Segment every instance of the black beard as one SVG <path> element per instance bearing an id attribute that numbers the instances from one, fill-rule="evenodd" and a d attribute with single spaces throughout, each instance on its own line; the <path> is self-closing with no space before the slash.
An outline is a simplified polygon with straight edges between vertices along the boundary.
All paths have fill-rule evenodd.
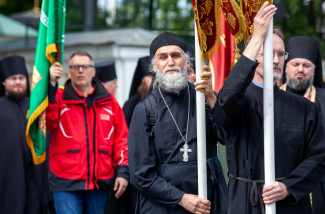
<path id="1" fill-rule="evenodd" d="M 303 92 L 307 90 L 312 84 L 314 78 L 312 75 L 312 78 L 308 79 L 298 80 L 294 79 L 296 78 L 290 79 L 287 74 L 286 76 L 287 80 L 287 83 L 289 87 L 290 88 L 294 90 L 299 92 Z"/>

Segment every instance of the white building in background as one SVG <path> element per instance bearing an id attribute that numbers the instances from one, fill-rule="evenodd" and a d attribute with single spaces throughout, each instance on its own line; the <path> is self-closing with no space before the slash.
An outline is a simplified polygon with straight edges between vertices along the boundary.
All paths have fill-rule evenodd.
<path id="1" fill-rule="evenodd" d="M 60 79 L 59 84 L 63 85 L 66 79 L 68 78 L 67 73 L 69 58 L 72 53 L 78 50 L 87 51 L 93 58 L 95 63 L 110 60 L 115 61 L 118 83 L 117 81 L 118 87 L 115 96 L 122 107 L 124 103 L 128 98 L 134 72 L 137 64 L 138 58 L 149 55 L 149 47 L 152 41 L 157 35 L 149 31 L 139 28 L 133 28 L 131 29 L 118 29 L 101 31 L 72 33 L 67 33 L 66 36 L 63 67 L 64 69 L 64 76 Z M 36 39 L 31 39 L 27 41 L 23 40 L 18 40 L 11 42 L 0 43 L 0 59 L 13 55 L 20 55 L 24 57 L 26 61 L 26 66 L 29 74 L 31 75 L 35 57 Z"/>

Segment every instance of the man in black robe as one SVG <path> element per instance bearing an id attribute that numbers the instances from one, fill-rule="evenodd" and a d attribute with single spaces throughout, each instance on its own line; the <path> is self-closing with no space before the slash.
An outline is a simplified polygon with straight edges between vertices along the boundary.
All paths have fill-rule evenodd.
<path id="1" fill-rule="evenodd" d="M 117 83 L 117 78 L 115 66 L 115 62 L 113 61 L 106 61 L 104 62 L 100 62 L 95 64 L 96 73 L 95 76 L 97 78 L 101 81 L 103 85 L 108 91 L 113 93 L 114 95 L 115 93 L 115 91 L 118 86 Z"/>
<path id="2" fill-rule="evenodd" d="M 261 8 L 254 19 L 254 32 L 243 54 L 230 73 L 218 97 L 218 108 L 225 134 L 227 161 L 229 172 L 228 195 L 228 214 L 264 213 L 264 204 L 271 204 L 276 202 L 276 214 L 311 214 L 312 210 L 309 198 L 309 194 L 318 184 L 325 172 L 325 160 L 324 131 L 315 104 L 302 97 L 281 91 L 276 84 L 276 80 L 281 78 L 283 65 L 285 60 L 285 52 L 282 33 L 278 30 L 273 30 L 273 49 L 274 57 L 273 61 L 274 93 L 275 173 L 277 182 L 263 188 L 264 177 L 263 90 L 263 43 L 266 37 L 270 21 L 276 10 L 275 6 L 269 5 L 267 1 Z"/>
<path id="3" fill-rule="evenodd" d="M 284 67 L 286 75 L 284 79 L 285 84 L 281 88 L 282 90 L 305 97 L 316 104 L 323 126 L 325 123 L 325 91 L 323 88 L 323 82 L 322 59 L 320 54 L 318 41 L 306 36 L 297 36 L 288 39 L 286 45 L 286 51 L 289 52 L 289 56 Z M 320 184 L 312 191 L 312 205 L 314 214 L 320 214 L 325 213 L 325 202 L 324 198 L 325 190 L 325 179 L 324 177 Z"/>
<path id="4" fill-rule="evenodd" d="M 149 55 L 141 58 L 139 58 L 138 62 L 133 78 L 130 91 L 129 98 L 125 103 L 123 107 L 123 110 L 128 127 L 130 126 L 130 124 L 135 106 L 146 98 L 147 98 L 152 80 L 153 73 L 149 71 L 150 59 Z"/>
<path id="5" fill-rule="evenodd" d="M 187 67 L 190 62 L 185 41 L 179 36 L 172 33 L 164 32 L 155 38 L 150 47 L 150 52 L 152 69 L 156 72 L 156 78 L 153 86 L 154 88 L 150 95 L 156 105 L 155 112 L 155 124 L 152 128 L 152 119 L 149 123 L 146 105 L 147 100 L 136 105 L 130 127 L 128 138 L 130 181 L 139 191 L 137 203 L 136 213 L 173 214 L 200 213 L 210 213 L 226 213 L 226 184 L 223 177 L 221 165 L 217 156 L 217 141 L 223 143 L 223 131 L 218 116 L 216 106 L 216 93 L 212 91 L 211 72 L 204 72 L 201 77 L 208 77 L 208 80 L 202 80 L 195 83 L 196 87 L 187 81 Z M 196 91 L 200 89 L 205 89 L 206 105 L 206 133 L 208 176 L 208 201 L 198 197 L 197 159 L 197 135 L 196 112 Z M 210 70 L 205 65 L 204 70 Z"/>
<path id="6" fill-rule="evenodd" d="M 0 104 L 1 108 L 0 113 L 0 161 L 1 165 L 0 170 L 0 213 L 7 214 L 36 214 L 45 213 L 45 196 L 45 188 L 43 185 L 46 181 L 46 173 L 41 173 L 46 166 L 45 163 L 38 166 L 34 166 L 30 149 L 27 144 L 26 137 L 26 129 L 27 121 L 26 117 L 29 104 L 29 88 L 27 72 L 24 58 L 18 56 L 6 57 L 0 61 L 0 70 L 2 93 L 0 99 Z"/>

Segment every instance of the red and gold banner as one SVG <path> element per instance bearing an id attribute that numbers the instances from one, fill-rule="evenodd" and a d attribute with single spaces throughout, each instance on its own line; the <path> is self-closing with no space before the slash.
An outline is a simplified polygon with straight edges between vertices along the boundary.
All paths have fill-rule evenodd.
<path id="1" fill-rule="evenodd" d="M 270 0 L 242 0 L 241 5 L 241 9 L 245 18 L 245 20 L 247 28 L 244 37 L 244 42 L 246 42 L 247 38 L 253 33 L 254 27 L 254 18 L 263 4 L 267 1 L 269 1 L 270 5 L 272 4 L 272 1 Z"/>
<path id="2" fill-rule="evenodd" d="M 211 54 L 215 53 L 218 49 L 219 44 L 220 40 L 220 34 L 221 30 L 220 25 L 220 6 L 217 0 L 192 0 L 193 7 L 195 20 L 197 27 L 199 40 L 201 51 L 201 56 L 202 60 L 206 60 L 210 59 Z"/>
<path id="3" fill-rule="evenodd" d="M 235 37 L 237 45 L 244 37 L 247 28 L 245 18 L 242 12 L 241 8 L 239 4 L 236 0 L 219 0 L 223 15 L 224 15 L 225 19 L 227 22 L 230 30 L 232 34 Z"/>
<path id="4" fill-rule="evenodd" d="M 210 66 L 212 73 L 213 77 L 212 78 L 214 91 L 219 92 L 223 85 L 230 72 L 232 67 L 232 63 L 235 57 L 235 50 L 236 46 L 235 44 L 235 40 L 232 34 L 232 32 L 224 17 L 224 16 L 221 12 L 221 26 L 222 32 L 220 38 L 220 44 L 218 50 L 218 52 L 212 56 L 211 57 L 210 62 L 213 66 Z"/>
<path id="5" fill-rule="evenodd" d="M 259 9 L 265 1 L 269 1 L 271 5 L 272 1 L 270 0 L 192 0 L 193 7 L 195 20 L 197 27 L 198 34 L 201 51 L 201 56 L 202 60 L 207 60 L 211 58 L 211 54 L 215 54 L 217 51 L 220 43 L 221 27 L 221 13 L 223 14 L 226 21 L 232 34 L 235 38 L 237 45 L 243 38 L 245 43 L 247 39 L 253 31 L 254 27 L 254 19 Z"/>

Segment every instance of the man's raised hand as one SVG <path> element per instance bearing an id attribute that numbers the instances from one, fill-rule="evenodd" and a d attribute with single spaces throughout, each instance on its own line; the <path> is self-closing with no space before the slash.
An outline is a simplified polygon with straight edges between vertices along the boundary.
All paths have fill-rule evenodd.
<path id="1" fill-rule="evenodd" d="M 63 69 L 60 63 L 58 62 L 54 62 L 51 66 L 49 70 L 50 70 L 50 85 L 51 83 L 54 87 L 56 84 L 57 80 L 61 78 L 63 74 Z"/>
<path id="2" fill-rule="evenodd" d="M 256 37 L 263 40 L 263 41 L 266 39 L 269 26 L 271 18 L 273 17 L 277 9 L 274 5 L 269 5 L 269 2 L 265 2 L 260 9 L 256 15 L 254 19 L 254 26 L 253 37 L 257 36 Z"/>

